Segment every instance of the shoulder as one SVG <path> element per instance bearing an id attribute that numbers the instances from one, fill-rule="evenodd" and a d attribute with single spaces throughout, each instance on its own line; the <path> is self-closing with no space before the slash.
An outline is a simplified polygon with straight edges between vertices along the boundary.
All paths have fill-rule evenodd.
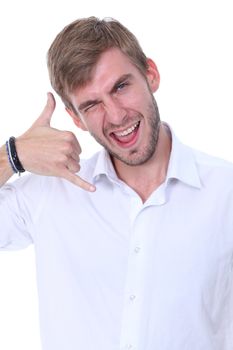
<path id="1" fill-rule="evenodd" d="M 194 155 L 196 161 L 199 166 L 213 171 L 219 171 L 232 173 L 233 171 L 233 163 L 229 161 L 222 159 L 218 157 L 213 156 L 195 149 L 192 149 L 192 151 Z"/>
<path id="2" fill-rule="evenodd" d="M 204 183 L 214 183 L 215 187 L 231 187 L 233 190 L 233 164 L 229 161 L 210 155 L 195 149 L 191 149 L 193 153 L 198 170 L 201 178 Z"/>
<path id="3" fill-rule="evenodd" d="M 233 170 L 233 163 L 231 162 L 218 157 L 213 156 L 199 150 L 194 149 L 192 148 L 193 153 L 197 161 L 200 165 L 205 166 L 212 168 L 219 168 Z"/>

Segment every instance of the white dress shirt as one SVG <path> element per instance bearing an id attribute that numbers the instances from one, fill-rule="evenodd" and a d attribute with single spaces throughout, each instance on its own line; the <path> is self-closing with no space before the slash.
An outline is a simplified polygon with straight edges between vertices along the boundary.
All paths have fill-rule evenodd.
<path id="1" fill-rule="evenodd" d="M 42 344 L 44 350 L 233 350 L 233 166 L 225 161 L 219 160 L 196 151 L 184 145 L 172 134 L 172 148 L 166 180 L 150 197 L 144 204 L 136 193 L 117 177 L 107 153 L 104 149 L 82 164 L 80 176 L 96 185 L 96 193 L 88 193 L 63 179 L 30 175 L 4 186 L 0 191 L 0 250 L 23 248 L 34 242 L 36 258 Z"/>

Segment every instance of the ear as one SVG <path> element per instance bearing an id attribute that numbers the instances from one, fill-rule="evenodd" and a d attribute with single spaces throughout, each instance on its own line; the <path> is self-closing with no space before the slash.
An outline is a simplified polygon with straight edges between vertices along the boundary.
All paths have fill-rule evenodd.
<path id="1" fill-rule="evenodd" d="M 85 124 L 78 114 L 76 113 L 72 110 L 67 107 L 65 107 L 65 109 L 71 117 L 76 126 L 84 131 L 87 131 L 88 130 Z"/>
<path id="2" fill-rule="evenodd" d="M 155 63 L 152 59 L 148 58 L 147 61 L 148 66 L 146 74 L 147 76 L 147 80 L 152 92 L 156 92 L 159 87 L 160 83 L 160 76 L 159 72 Z"/>

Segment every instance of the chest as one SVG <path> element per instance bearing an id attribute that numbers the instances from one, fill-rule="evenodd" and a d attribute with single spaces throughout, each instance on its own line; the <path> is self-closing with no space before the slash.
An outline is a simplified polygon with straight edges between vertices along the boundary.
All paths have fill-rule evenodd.
<path id="1" fill-rule="evenodd" d="M 176 279 L 189 279 L 195 272 L 199 278 L 204 278 L 221 265 L 228 264 L 228 268 L 232 257 L 232 238 L 228 228 L 224 222 L 224 213 L 220 213 L 214 204 L 206 204 L 197 197 L 181 201 L 177 197 L 171 196 L 164 204 L 143 206 L 136 197 L 132 197 L 108 190 L 98 192 L 95 196 L 89 195 L 82 198 L 76 198 L 75 193 L 66 193 L 62 196 L 50 197 L 47 201 L 36 225 L 35 243 L 49 251 L 50 256 L 62 254 L 72 257 L 72 261 L 86 271 L 98 273 L 116 273 L 121 270 L 125 271 L 132 252 L 139 250 L 141 258 L 137 258 L 143 268 L 156 276 L 176 276 Z M 201 203 L 203 209 L 199 210 Z"/>

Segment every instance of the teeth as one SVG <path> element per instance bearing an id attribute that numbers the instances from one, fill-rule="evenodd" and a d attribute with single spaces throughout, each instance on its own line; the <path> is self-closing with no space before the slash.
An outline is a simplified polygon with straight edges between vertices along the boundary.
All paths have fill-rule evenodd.
<path id="1" fill-rule="evenodd" d="M 136 124 L 131 127 L 127 129 L 122 132 L 114 133 L 116 136 L 120 137 L 125 136 L 133 132 L 133 131 L 139 124 L 139 122 L 136 123 Z"/>

